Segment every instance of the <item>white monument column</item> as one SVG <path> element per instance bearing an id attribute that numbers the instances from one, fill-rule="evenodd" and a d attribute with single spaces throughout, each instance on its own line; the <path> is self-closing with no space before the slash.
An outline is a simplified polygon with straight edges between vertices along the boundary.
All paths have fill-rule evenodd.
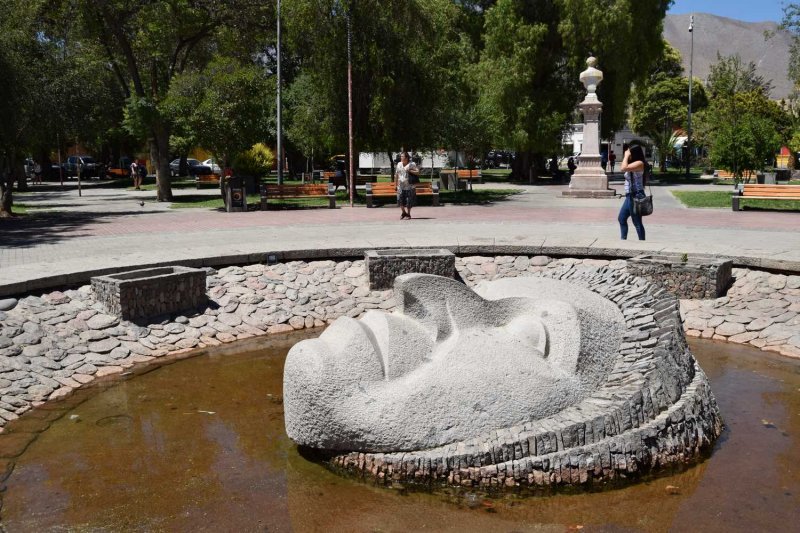
<path id="1" fill-rule="evenodd" d="M 588 90 L 585 98 L 578 106 L 582 111 L 584 118 L 583 141 L 579 164 L 571 178 L 569 190 L 562 192 L 563 196 L 592 198 L 599 197 L 615 197 L 615 191 L 608 188 L 608 181 L 607 176 L 601 165 L 599 134 L 599 121 L 602 108 L 602 104 L 597 97 L 596 89 L 603 78 L 602 72 L 594 67 L 598 60 L 594 57 L 588 57 L 587 62 L 588 68 L 580 74 L 580 80 Z"/>

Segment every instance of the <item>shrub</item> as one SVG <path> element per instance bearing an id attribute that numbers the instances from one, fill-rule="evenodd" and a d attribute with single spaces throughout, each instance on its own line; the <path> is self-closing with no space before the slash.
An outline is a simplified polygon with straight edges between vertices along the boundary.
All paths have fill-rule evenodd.
<path id="1" fill-rule="evenodd" d="M 248 150 L 240 153 L 234 158 L 233 165 L 233 170 L 236 175 L 251 176 L 260 178 L 268 174 L 274 165 L 275 157 L 271 149 L 262 143 L 257 143 Z"/>

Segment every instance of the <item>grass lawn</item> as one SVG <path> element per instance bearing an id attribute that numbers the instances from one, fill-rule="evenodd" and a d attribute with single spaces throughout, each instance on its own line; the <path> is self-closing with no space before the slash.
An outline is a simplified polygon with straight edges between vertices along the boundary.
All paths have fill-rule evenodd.
<path id="1" fill-rule="evenodd" d="M 511 169 L 485 169 L 481 171 L 482 173 L 482 178 L 484 182 L 508 182 L 510 177 Z"/>
<path id="2" fill-rule="evenodd" d="M 708 183 L 706 180 L 700 179 L 702 174 L 702 169 L 699 167 L 693 167 L 688 177 L 685 175 L 685 169 L 668 169 L 667 172 L 661 173 L 656 166 L 653 173 L 653 179 L 658 181 L 662 184 L 683 184 L 704 183 Z"/>
<path id="3" fill-rule="evenodd" d="M 672 191 L 672 194 L 688 207 L 693 208 L 731 208 L 731 196 L 730 192 L 724 191 Z M 800 211 L 800 202 L 787 200 L 749 200 L 746 198 L 740 198 L 740 206 L 746 209 Z"/>
<path id="4" fill-rule="evenodd" d="M 443 204 L 466 205 L 479 205 L 502 201 L 520 192 L 516 190 L 502 189 L 484 189 L 472 191 L 441 191 L 439 201 Z M 218 196 L 196 195 L 180 196 L 176 201 L 172 202 L 171 208 L 190 208 L 223 209 L 224 205 L 222 198 Z M 269 201 L 270 209 L 326 208 L 328 204 L 327 198 L 300 198 L 296 199 L 285 199 L 278 201 Z M 348 192 L 340 189 L 336 194 L 337 198 L 337 205 L 349 205 L 349 200 Z M 247 195 L 247 201 L 251 209 L 260 203 L 260 195 Z M 366 201 L 363 189 L 359 193 L 354 200 L 355 205 L 364 205 Z M 431 197 L 418 197 L 418 205 L 431 205 Z M 376 203 L 386 205 L 392 203 L 389 198 L 376 199 Z"/>
<path id="5" fill-rule="evenodd" d="M 32 207 L 21 203 L 14 202 L 12 206 L 11 212 L 15 215 L 25 215 L 29 214 L 29 209 L 32 209 Z"/>

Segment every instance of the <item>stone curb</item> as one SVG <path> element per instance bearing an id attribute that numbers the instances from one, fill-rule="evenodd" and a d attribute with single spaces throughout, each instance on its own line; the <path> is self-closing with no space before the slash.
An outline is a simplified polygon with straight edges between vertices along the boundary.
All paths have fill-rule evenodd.
<path id="1" fill-rule="evenodd" d="M 648 252 L 663 252 L 667 250 L 652 250 L 617 248 L 597 248 L 590 246 L 553 246 L 542 243 L 541 245 L 461 244 L 422 246 L 376 246 L 273 250 L 261 252 L 231 254 L 160 261 L 139 262 L 119 266 L 88 269 L 36 277 L 22 281 L 3 282 L 0 274 L 0 297 L 10 297 L 37 291 L 74 286 L 88 282 L 91 277 L 107 275 L 130 270 L 168 266 L 215 267 L 269 262 L 269 257 L 274 256 L 276 262 L 307 260 L 362 258 L 366 250 L 397 248 L 446 249 L 459 256 L 476 255 L 514 255 L 616 259 L 626 259 Z M 732 260 L 734 267 L 750 268 L 789 273 L 800 273 L 800 261 L 793 261 L 751 256 L 714 255 L 713 257 Z M 701 254 L 690 254 L 694 257 Z"/>

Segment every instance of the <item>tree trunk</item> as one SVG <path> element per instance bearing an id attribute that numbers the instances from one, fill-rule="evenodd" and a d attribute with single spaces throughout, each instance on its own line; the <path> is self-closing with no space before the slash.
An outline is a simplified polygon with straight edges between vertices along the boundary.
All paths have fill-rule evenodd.
<path id="1" fill-rule="evenodd" d="M 12 210 L 13 200 L 14 168 L 14 163 L 5 158 L 3 166 L 0 169 L 0 218 L 9 218 L 13 216 Z"/>
<path id="2" fill-rule="evenodd" d="M 392 183 L 393 181 L 394 183 L 394 178 L 395 166 L 391 150 L 386 151 L 389 162 L 389 171 Z"/>
<path id="3" fill-rule="evenodd" d="M 510 179 L 514 181 L 527 182 L 530 176 L 530 170 L 532 163 L 531 151 L 517 151 L 512 167 Z"/>
<path id="4" fill-rule="evenodd" d="M 157 194 L 157 201 L 173 201 L 173 196 L 171 190 L 169 160 L 169 133 L 167 127 L 159 126 L 153 130 L 154 136 L 149 142 L 151 160 L 156 170 Z"/>

